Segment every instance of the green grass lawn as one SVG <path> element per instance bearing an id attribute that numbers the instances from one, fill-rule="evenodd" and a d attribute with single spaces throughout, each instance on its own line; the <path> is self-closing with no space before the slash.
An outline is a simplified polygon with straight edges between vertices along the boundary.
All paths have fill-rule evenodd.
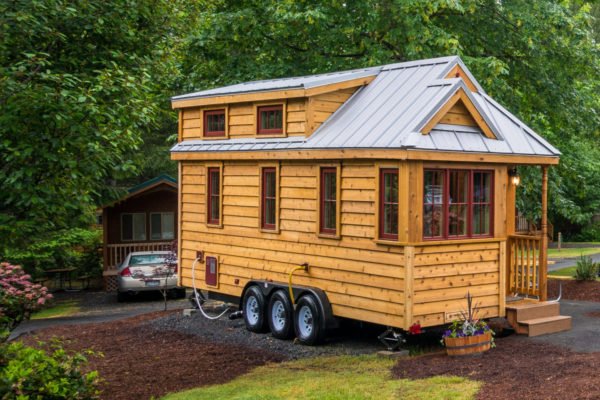
<path id="1" fill-rule="evenodd" d="M 45 308 L 35 313 L 31 317 L 31 319 L 44 319 L 51 318 L 64 317 L 72 315 L 76 313 L 80 310 L 79 302 L 76 300 L 71 299 L 67 300 L 61 300 L 57 301 L 47 308 Z"/>
<path id="2" fill-rule="evenodd" d="M 572 266 L 564 268 L 554 271 L 549 271 L 548 274 L 549 277 L 555 276 L 560 277 L 573 277 L 575 273 L 576 267 L 577 266 Z"/>
<path id="3" fill-rule="evenodd" d="M 390 371 L 396 360 L 371 355 L 369 356 L 347 356 L 314 358 L 277 364 L 270 364 L 256 369 L 226 384 L 204 387 L 168 395 L 163 400 L 235 399 L 240 400 L 263 399 L 300 399 L 305 400 L 402 399 L 410 400 L 423 399 L 456 399 L 465 400 L 474 399 L 480 386 L 479 382 L 457 377 L 436 377 L 420 380 L 396 380 L 391 378 Z"/>
<path id="4" fill-rule="evenodd" d="M 582 255 L 588 255 L 600 253 L 600 248 L 563 248 L 562 250 L 554 249 L 548 249 L 548 258 L 552 259 L 571 258 L 576 258 Z"/>

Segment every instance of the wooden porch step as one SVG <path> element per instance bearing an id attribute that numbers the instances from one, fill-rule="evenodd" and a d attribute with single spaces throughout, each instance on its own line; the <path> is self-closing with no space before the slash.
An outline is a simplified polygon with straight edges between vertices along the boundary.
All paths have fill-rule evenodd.
<path id="1" fill-rule="evenodd" d="M 560 305 L 556 302 L 541 302 L 529 300 L 522 300 L 524 301 L 510 303 L 506 305 L 506 316 L 509 323 L 516 329 L 517 323 L 522 321 L 557 316 L 560 314 Z"/>
<path id="2" fill-rule="evenodd" d="M 556 316 L 519 321 L 518 324 L 517 333 L 525 334 L 530 337 L 570 330 L 572 325 L 572 318 L 569 316 L 556 315 Z"/>

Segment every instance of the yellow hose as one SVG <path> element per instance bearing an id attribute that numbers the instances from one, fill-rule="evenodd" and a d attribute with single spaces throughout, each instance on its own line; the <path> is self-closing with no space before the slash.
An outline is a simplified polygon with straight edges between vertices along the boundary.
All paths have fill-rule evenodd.
<path id="1" fill-rule="evenodd" d="M 295 301 L 292 288 L 292 276 L 295 271 L 301 270 L 308 271 L 308 262 L 304 264 L 296 267 L 289 273 L 289 283 L 288 287 L 289 289 L 289 293 L 292 305 L 295 305 Z"/>

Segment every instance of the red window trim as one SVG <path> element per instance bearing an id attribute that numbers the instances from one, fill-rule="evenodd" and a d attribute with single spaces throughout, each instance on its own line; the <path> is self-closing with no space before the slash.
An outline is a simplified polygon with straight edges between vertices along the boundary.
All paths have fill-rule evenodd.
<path id="1" fill-rule="evenodd" d="M 279 105 L 265 106 L 261 106 L 257 107 L 257 135 L 283 134 L 283 105 L 281 104 Z M 280 111 L 282 115 L 281 122 L 282 120 L 282 125 L 280 128 L 266 129 L 261 129 L 262 123 L 262 113 L 270 111 Z"/>
<path id="2" fill-rule="evenodd" d="M 204 116 L 203 137 L 225 137 L 226 133 L 225 129 L 226 119 L 224 125 L 224 129 L 221 131 L 208 131 L 208 117 L 214 115 L 223 115 L 224 119 L 225 119 L 225 109 L 220 109 L 216 110 L 204 110 Z"/>
<path id="3" fill-rule="evenodd" d="M 276 225 L 277 219 L 276 215 L 277 207 L 276 200 L 277 196 L 271 197 L 267 197 L 266 182 L 266 175 L 269 173 L 273 173 L 275 178 L 274 180 L 275 188 L 275 193 L 277 193 L 277 181 L 276 168 L 272 167 L 266 167 L 262 169 L 261 178 L 262 182 L 261 199 L 261 228 L 267 230 L 276 230 Z M 270 224 L 266 222 L 266 199 L 270 199 L 274 200 L 274 208 L 273 212 L 275 216 L 275 224 Z"/>
<path id="4" fill-rule="evenodd" d="M 385 212 L 384 212 L 386 204 L 394 204 L 398 205 L 398 203 L 392 203 L 394 202 L 386 203 L 385 200 L 385 175 L 390 174 L 395 175 L 397 181 L 399 178 L 398 169 L 392 168 L 382 168 L 380 171 L 379 182 L 380 186 L 379 189 L 379 238 L 387 240 L 398 240 L 398 231 L 394 234 L 384 232 L 384 228 L 385 226 L 384 222 Z M 399 181 L 397 186 L 399 191 Z"/>
<path id="5" fill-rule="evenodd" d="M 322 167 L 320 173 L 320 202 L 319 207 L 320 211 L 319 226 L 319 232 L 323 234 L 330 235 L 337 235 L 338 204 L 337 203 L 337 167 Z M 326 202 L 332 202 L 335 204 L 336 226 L 335 228 L 325 228 L 325 206 Z M 333 200 L 329 199 L 325 199 L 325 174 L 333 174 L 336 181 L 336 191 L 334 195 L 335 197 Z"/>
<path id="6" fill-rule="evenodd" d="M 221 188 L 221 184 L 220 167 L 209 167 L 207 173 L 208 184 L 207 201 L 207 223 L 213 225 L 219 225 L 220 223 L 221 210 L 218 208 L 218 215 L 217 219 L 211 219 L 213 209 L 212 208 L 212 198 L 217 197 L 219 201 L 219 208 L 220 206 Z M 217 190 L 217 193 L 213 193 L 213 185 L 212 174 L 215 173 L 218 175 L 219 179 Z"/>
<path id="7" fill-rule="evenodd" d="M 494 223 L 495 197 L 494 186 L 495 177 L 494 170 L 478 169 L 458 169 L 448 168 L 444 169 L 434 168 L 425 168 L 424 172 L 430 171 L 433 172 L 443 172 L 443 186 L 444 184 L 443 194 L 442 209 L 444 213 L 443 217 L 442 236 L 426 236 L 423 231 L 423 240 L 427 241 L 436 240 L 454 240 L 478 238 L 489 238 L 494 237 Z M 454 236 L 449 236 L 449 204 L 448 200 L 449 196 L 450 171 L 468 171 L 468 187 L 467 218 L 467 231 L 466 235 Z M 490 219 L 489 223 L 490 227 L 488 234 L 473 234 L 473 228 L 472 224 L 474 205 L 488 204 L 490 208 Z M 487 203 L 476 203 L 473 201 L 474 191 L 474 175 L 477 173 L 490 174 L 490 201 Z M 424 181 L 423 194 L 423 216 L 425 205 L 431 203 L 425 203 L 425 183 Z M 422 177 L 425 179 L 425 172 Z M 423 225 L 425 224 L 425 220 L 423 220 Z"/>

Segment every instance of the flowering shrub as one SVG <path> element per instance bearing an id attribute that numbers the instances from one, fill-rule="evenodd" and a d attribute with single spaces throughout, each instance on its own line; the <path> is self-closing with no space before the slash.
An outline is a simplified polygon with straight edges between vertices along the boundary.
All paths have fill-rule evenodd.
<path id="1" fill-rule="evenodd" d="M 41 285 L 32 283 L 30 275 L 26 274 L 20 266 L 12 265 L 3 261 L 0 265 L 0 342 L 8 337 L 8 333 L 16 327 L 19 323 L 28 318 L 32 312 L 41 308 L 46 302 L 52 298 L 47 289 Z"/>

